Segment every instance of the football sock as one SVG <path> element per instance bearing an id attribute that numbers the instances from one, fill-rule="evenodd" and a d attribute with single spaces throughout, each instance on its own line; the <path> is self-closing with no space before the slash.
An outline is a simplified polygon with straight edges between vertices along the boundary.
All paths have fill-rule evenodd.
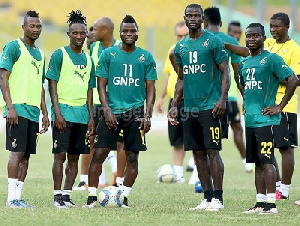
<path id="1" fill-rule="evenodd" d="M 183 166 L 175 165 L 174 166 L 174 170 L 177 176 L 177 180 L 181 179 L 182 177 L 183 179 Z"/>
<path id="2" fill-rule="evenodd" d="M 8 202 L 13 200 L 16 199 L 16 193 L 17 181 L 19 180 L 12 178 L 8 178 L 8 195 L 7 200 Z"/>
<path id="3" fill-rule="evenodd" d="M 211 202 L 213 195 L 213 191 L 211 190 L 204 190 L 204 199 L 207 199 L 207 202 Z"/>
<path id="4" fill-rule="evenodd" d="M 125 197 L 128 197 L 131 191 L 132 191 L 132 187 L 127 187 L 123 185 L 121 189 Z"/>
<path id="5" fill-rule="evenodd" d="M 194 159 L 192 155 L 190 159 L 189 158 L 188 166 L 193 168 L 194 167 L 195 167 Z"/>
<path id="6" fill-rule="evenodd" d="M 102 172 L 100 176 L 99 177 L 99 183 L 100 185 L 104 185 L 106 183 L 105 172 L 105 168 L 103 164 L 102 167 Z"/>
<path id="7" fill-rule="evenodd" d="M 277 181 L 276 184 L 276 191 L 279 191 L 280 190 L 281 182 L 282 181 Z"/>
<path id="8" fill-rule="evenodd" d="M 117 161 L 116 159 L 113 151 L 110 151 L 108 155 L 107 160 L 109 163 L 111 167 L 112 172 L 115 173 L 117 170 Z"/>
<path id="9" fill-rule="evenodd" d="M 223 201 L 223 195 L 222 197 L 223 193 L 223 190 L 214 190 L 213 193 L 214 198 L 217 199 L 219 199 L 222 203 Z"/>
<path id="10" fill-rule="evenodd" d="M 71 193 L 71 190 L 63 190 L 62 193 L 62 195 L 69 195 L 70 197 Z"/>
<path id="11" fill-rule="evenodd" d="M 117 177 L 116 180 L 117 186 L 123 186 L 124 178 L 125 177 Z"/>
<path id="12" fill-rule="evenodd" d="M 281 192 L 283 196 L 288 197 L 289 195 L 289 190 L 291 185 L 281 184 L 280 188 L 280 192 Z"/>
<path id="13" fill-rule="evenodd" d="M 267 193 L 267 203 L 271 203 L 275 204 L 276 200 L 276 193 Z"/>
<path id="14" fill-rule="evenodd" d="M 258 193 L 256 196 L 256 202 L 259 203 L 265 203 L 267 200 L 267 196 L 264 194 Z"/>
<path id="15" fill-rule="evenodd" d="M 54 190 L 54 195 L 62 195 L 62 191 L 60 190 Z"/>
<path id="16" fill-rule="evenodd" d="M 88 187 L 89 195 L 90 196 L 97 196 L 97 188 L 93 187 Z"/>
<path id="17" fill-rule="evenodd" d="M 84 184 L 88 184 L 88 175 L 85 175 L 81 174 L 80 177 L 80 182 L 83 181 L 86 183 Z"/>
<path id="18" fill-rule="evenodd" d="M 21 198 L 23 188 L 24 184 L 25 183 L 21 181 L 17 181 L 16 192 L 16 199 L 20 200 Z"/>

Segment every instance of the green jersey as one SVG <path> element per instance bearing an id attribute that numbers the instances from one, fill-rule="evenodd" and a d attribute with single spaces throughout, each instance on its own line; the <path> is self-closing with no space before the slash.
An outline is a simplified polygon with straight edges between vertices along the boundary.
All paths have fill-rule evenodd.
<path id="1" fill-rule="evenodd" d="M 92 89 L 96 86 L 95 77 L 95 70 L 93 62 L 90 58 L 86 53 L 82 51 L 82 53 L 78 54 L 74 52 L 67 46 L 63 47 L 66 52 L 69 58 L 75 67 L 79 69 L 83 69 L 87 68 L 89 62 L 91 62 L 91 69 L 88 74 L 84 73 L 83 74 L 77 72 L 71 75 L 76 77 L 74 77 L 74 81 L 69 80 L 69 84 L 63 84 L 66 86 L 71 86 L 72 82 L 79 80 L 82 80 L 82 84 L 84 84 L 85 76 L 89 79 L 87 87 L 82 89 L 84 93 L 82 96 L 84 97 L 88 89 Z M 74 104 L 59 103 L 60 110 L 62 115 L 66 121 L 78 123 L 87 124 L 89 120 L 89 114 L 86 103 L 78 107 L 78 100 L 74 100 Z M 63 62 L 68 62 L 68 59 L 63 59 L 64 54 L 62 49 L 58 49 L 52 54 L 46 75 L 46 79 L 54 80 L 58 82 L 58 89 L 59 85 L 60 77 L 63 76 L 61 73 L 63 69 Z M 51 112 L 51 116 L 53 122 L 55 119 L 54 110 L 52 105 Z M 63 93 L 66 97 L 69 94 Z M 64 76 L 70 76 L 69 74 Z"/>
<path id="2" fill-rule="evenodd" d="M 237 85 L 234 78 L 234 72 L 232 67 L 231 64 L 236 63 L 238 64 L 240 62 L 241 58 L 241 57 L 227 49 L 225 49 L 229 57 L 230 66 L 231 78 L 231 83 L 230 88 L 228 94 L 228 100 L 231 101 L 237 101 Z M 222 32 L 213 32 L 213 34 L 214 34 L 220 38 L 223 42 L 226 42 L 235 45 L 239 45 L 238 41 L 234 38 Z"/>
<path id="3" fill-rule="evenodd" d="M 20 46 L 17 40 L 15 40 L 6 44 L 3 50 L 3 52 L 0 59 L 0 68 L 12 72 L 13 67 L 15 63 L 19 60 L 21 53 Z M 29 105 L 27 104 L 14 104 L 14 105 L 17 115 L 26 118 L 32 121 L 39 122 L 40 109 L 38 107 Z M 28 46 L 27 44 L 23 42 L 31 56 L 35 59 L 39 61 L 43 60 L 42 59 L 42 55 L 39 48 L 38 49 L 35 45 L 32 47 Z M 42 74 L 43 77 L 42 80 L 44 83 L 45 73 L 45 62 L 44 62 Z M 7 108 L 5 107 L 4 115 L 2 116 L 6 117 L 7 115 Z"/>
<path id="4" fill-rule="evenodd" d="M 192 39 L 188 36 L 187 36 L 177 43 L 175 47 L 175 56 L 178 66 L 183 69 L 183 79 L 184 87 L 183 91 L 184 99 L 184 108 L 186 112 L 196 112 L 213 109 L 215 103 L 219 100 L 221 93 L 221 74 L 218 68 L 218 64 L 228 60 L 228 55 L 220 38 L 208 31 L 204 31 L 204 33 L 200 38 Z"/>
<path id="5" fill-rule="evenodd" d="M 151 53 L 138 47 L 133 52 L 127 53 L 120 49 L 120 46 L 115 46 L 105 49 L 101 55 L 96 70 L 96 76 L 108 79 L 108 104 L 114 114 L 118 114 L 143 106 L 146 98 L 146 87 L 145 82 L 148 80 L 157 80 L 156 64 Z"/>
<path id="6" fill-rule="evenodd" d="M 244 106 L 246 114 L 245 115 L 245 126 L 254 128 L 272 125 L 279 125 L 281 118 L 281 113 L 273 116 L 262 114 L 262 110 L 267 107 L 275 105 L 276 96 L 280 80 L 284 80 L 295 72 L 287 65 L 281 57 L 264 49 L 262 53 L 256 56 L 249 56 L 242 60 L 239 65 L 240 82 L 244 88 Z"/>

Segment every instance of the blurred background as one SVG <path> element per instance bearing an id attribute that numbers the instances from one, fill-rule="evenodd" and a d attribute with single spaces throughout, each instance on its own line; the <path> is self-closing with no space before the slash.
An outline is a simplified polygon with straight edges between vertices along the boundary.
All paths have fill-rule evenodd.
<path id="1" fill-rule="evenodd" d="M 292 25 L 290 31 L 290 37 L 296 40 L 300 45 L 300 23 L 297 23 L 300 4 L 300 0 L 204 0 L 200 1 L 180 0 L 113 0 L 105 1 L 95 0 L 91 1 L 85 0 L 78 1 L 64 0 L 0 0 L 0 54 L 5 44 L 6 43 L 22 36 L 23 32 L 21 28 L 24 15 L 28 10 L 35 10 L 40 13 L 40 16 L 43 22 L 43 31 L 41 36 L 37 43 L 44 51 L 46 55 L 46 62 L 48 63 L 52 52 L 56 49 L 69 43 L 69 41 L 66 33 L 68 28 L 67 22 L 67 16 L 70 11 L 80 9 L 87 18 L 88 27 L 92 25 L 97 18 L 105 16 L 112 18 L 115 24 L 115 38 L 119 38 L 119 26 L 121 21 L 127 13 L 134 16 L 139 26 L 139 38 L 137 45 L 148 50 L 153 54 L 156 61 L 159 78 L 157 82 L 157 95 L 159 95 L 163 81 L 166 75 L 163 72 L 164 61 L 168 50 L 173 43 L 175 43 L 174 26 L 178 21 L 183 19 L 184 10 L 187 5 L 194 2 L 202 5 L 203 9 L 213 5 L 219 7 L 222 15 L 223 26 L 222 28 L 225 33 L 227 32 L 227 25 L 230 20 L 240 20 L 243 30 L 250 22 L 260 22 L 264 24 L 268 36 L 270 36 L 268 23 L 271 16 L 277 12 L 284 12 L 290 15 Z M 245 46 L 245 40 L 243 34 L 240 44 Z M 165 114 L 166 110 L 168 101 L 165 101 Z"/>

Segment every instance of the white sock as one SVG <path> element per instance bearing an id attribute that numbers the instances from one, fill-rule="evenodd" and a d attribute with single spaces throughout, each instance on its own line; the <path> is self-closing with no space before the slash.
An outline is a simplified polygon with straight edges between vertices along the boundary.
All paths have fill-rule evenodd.
<path id="1" fill-rule="evenodd" d="M 108 161 L 111 167 L 112 172 L 115 173 L 117 170 L 117 162 L 116 158 L 114 154 L 114 151 L 110 151 L 106 160 Z"/>
<path id="2" fill-rule="evenodd" d="M 116 180 L 117 186 L 121 187 L 122 185 L 123 187 L 124 177 L 117 177 Z"/>
<path id="3" fill-rule="evenodd" d="M 62 193 L 62 191 L 60 190 L 54 190 L 54 195 L 61 195 Z"/>
<path id="4" fill-rule="evenodd" d="M 256 196 L 256 202 L 266 202 L 267 200 L 267 196 L 264 194 L 258 193 Z"/>
<path id="5" fill-rule="evenodd" d="M 16 199 L 21 200 L 22 190 L 23 190 L 24 182 L 21 181 L 17 181 L 16 192 Z"/>
<path id="6" fill-rule="evenodd" d="M 130 187 L 122 186 L 121 189 L 125 197 L 128 197 L 131 191 L 132 191 L 132 187 Z"/>
<path id="7" fill-rule="evenodd" d="M 174 166 L 174 170 L 177 176 L 177 180 L 181 179 L 182 177 L 183 179 L 183 166 L 175 165 Z"/>
<path id="8" fill-rule="evenodd" d="M 198 173 L 196 165 L 193 170 L 193 172 L 190 178 L 189 183 L 190 184 L 194 184 L 198 181 L 199 181 Z"/>
<path id="9" fill-rule="evenodd" d="M 275 205 L 276 199 L 276 193 L 267 193 L 267 203 L 274 203 Z"/>
<path id="10" fill-rule="evenodd" d="M 291 185 L 281 184 L 280 189 L 280 191 L 282 194 L 283 195 L 286 197 L 290 196 L 289 195 L 289 190 Z"/>
<path id="11" fill-rule="evenodd" d="M 244 158 L 243 157 L 242 162 L 246 167 L 246 158 Z"/>
<path id="12" fill-rule="evenodd" d="M 188 166 L 194 168 L 195 166 L 194 159 L 192 155 L 190 159 L 189 158 Z"/>
<path id="13" fill-rule="evenodd" d="M 70 197 L 71 193 L 71 190 L 63 190 L 62 193 L 62 195 L 69 195 Z"/>
<path id="14" fill-rule="evenodd" d="M 100 185 L 104 185 L 106 183 L 105 172 L 105 168 L 103 164 L 102 167 L 102 172 L 100 176 L 99 177 L 99 183 Z"/>
<path id="15" fill-rule="evenodd" d="M 88 175 L 85 175 L 81 174 L 80 177 L 80 182 L 83 181 L 86 183 L 84 184 L 88 184 Z"/>
<path id="16" fill-rule="evenodd" d="M 17 181 L 19 180 L 12 178 L 8 178 L 8 193 L 7 202 L 11 201 L 15 199 L 16 199 L 16 193 Z"/>
<path id="17" fill-rule="evenodd" d="M 252 172 L 253 170 L 254 163 L 246 163 L 245 166 L 245 170 L 248 172 Z"/>
<path id="18" fill-rule="evenodd" d="M 88 187 L 89 195 L 90 196 L 96 196 L 97 194 L 97 188 L 95 187 Z"/>
<path id="19" fill-rule="evenodd" d="M 276 184 L 276 191 L 279 191 L 281 186 L 281 181 L 277 181 Z"/>

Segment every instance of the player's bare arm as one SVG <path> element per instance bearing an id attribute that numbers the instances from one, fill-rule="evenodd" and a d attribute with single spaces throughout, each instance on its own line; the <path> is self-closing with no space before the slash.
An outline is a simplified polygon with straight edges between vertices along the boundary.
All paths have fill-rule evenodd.
<path id="1" fill-rule="evenodd" d="M 139 127 L 140 129 L 144 129 L 145 134 L 146 133 L 150 130 L 151 124 L 151 119 L 153 111 L 153 107 L 154 105 L 156 92 L 155 85 L 155 81 L 153 80 L 150 80 L 146 81 L 146 111 L 144 115 L 144 119 L 142 120 L 140 125 Z"/>
<path id="2" fill-rule="evenodd" d="M 224 41 L 225 47 L 225 48 L 240 56 L 245 57 L 246 57 L 250 55 L 249 49 L 246 47 L 235 45 L 225 42 Z"/>
<path id="3" fill-rule="evenodd" d="M 49 79 L 49 89 L 50 95 L 54 110 L 55 116 L 55 125 L 57 128 L 61 133 L 66 131 L 66 122 L 61 113 L 59 106 L 57 90 L 57 81 Z"/>
<path id="4" fill-rule="evenodd" d="M 240 84 L 239 79 L 238 66 L 240 65 L 237 63 L 233 63 L 231 64 L 234 71 L 234 79 L 236 83 L 237 87 L 240 91 L 240 92 L 243 97 L 244 90 L 243 86 Z"/>
<path id="5" fill-rule="evenodd" d="M 174 49 L 170 51 L 169 58 L 171 63 L 173 67 L 175 72 L 178 74 L 179 74 L 179 68 L 175 59 L 175 55 L 174 51 L 175 47 Z"/>
<path id="6" fill-rule="evenodd" d="M 102 104 L 103 110 L 104 115 L 106 124 L 107 125 L 109 129 L 113 129 L 116 130 L 117 128 L 117 124 L 118 124 L 117 120 L 115 116 L 111 111 L 110 107 L 108 105 L 108 99 L 106 89 L 106 87 L 108 83 L 108 79 L 104 78 L 97 78 L 98 86 L 98 92 L 101 104 Z"/>
<path id="7" fill-rule="evenodd" d="M 279 105 L 277 105 L 269 107 L 263 109 L 263 115 L 272 115 L 279 114 L 287 104 L 288 102 L 294 94 L 296 88 L 299 82 L 299 81 L 298 77 L 294 74 L 293 74 L 287 78 L 287 83 L 286 87 L 285 94 L 282 99 Z"/>
<path id="8" fill-rule="evenodd" d="M 228 99 L 228 91 L 230 87 L 230 82 L 229 75 L 230 77 L 229 70 L 228 61 L 225 61 L 218 65 L 218 67 L 221 73 L 221 78 L 222 90 L 221 95 L 218 102 L 216 103 L 212 112 L 215 118 L 216 117 L 220 116 L 225 113 L 226 107 L 226 102 Z"/>
<path id="9" fill-rule="evenodd" d="M 180 100 L 182 99 L 183 95 L 183 68 L 179 68 L 178 79 L 176 84 L 174 97 L 172 103 L 171 102 L 171 107 L 168 113 L 168 118 L 169 122 L 173 125 L 177 125 L 179 123 L 176 119 L 178 113 L 177 110 L 177 106 Z"/>
<path id="10" fill-rule="evenodd" d="M 47 132 L 48 130 L 49 125 L 50 127 L 50 122 L 48 116 L 48 112 L 46 107 L 45 96 L 45 92 L 44 87 L 42 87 L 41 100 L 41 110 L 43 115 L 42 120 L 42 129 L 39 133 L 41 134 Z"/>
<path id="11" fill-rule="evenodd" d="M 88 136 L 92 136 L 94 133 L 95 128 L 94 127 L 93 110 L 93 89 L 88 89 L 87 94 L 87 102 L 86 100 L 87 106 L 89 113 L 90 118 L 88 124 L 88 130 L 87 132 Z"/>
<path id="12" fill-rule="evenodd" d="M 3 97 L 3 98 L 6 103 L 6 104 L 8 111 L 6 119 L 9 124 L 13 126 L 18 124 L 18 116 L 12 103 L 9 87 L 9 82 L 8 82 L 10 74 L 10 72 L 4 69 L 0 69 L 0 82 L 1 90 Z"/>

